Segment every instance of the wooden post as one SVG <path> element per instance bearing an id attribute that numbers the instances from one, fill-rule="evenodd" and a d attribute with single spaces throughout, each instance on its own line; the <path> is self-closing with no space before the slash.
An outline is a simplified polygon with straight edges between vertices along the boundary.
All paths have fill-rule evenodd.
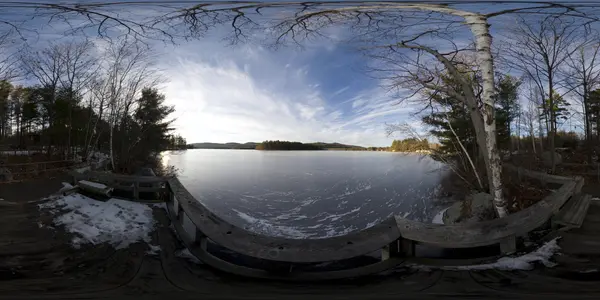
<path id="1" fill-rule="evenodd" d="M 500 242 L 500 249 L 502 254 L 510 254 L 516 252 L 516 236 L 512 235 L 504 239 Z"/>
<path id="2" fill-rule="evenodd" d="M 399 250 L 403 255 L 405 257 L 414 257 L 415 255 L 415 242 L 411 240 L 407 239 L 401 238 L 398 240 L 399 246 Z"/>
<path id="3" fill-rule="evenodd" d="M 391 256 L 390 245 L 385 245 L 381 250 L 381 260 L 383 261 L 388 260 Z"/>
<path id="4" fill-rule="evenodd" d="M 398 257 L 402 255 L 402 252 L 400 240 L 396 240 L 385 246 L 381 251 L 381 257 L 382 261 L 385 260 L 390 259 L 388 258 Z"/>
<path id="5" fill-rule="evenodd" d="M 133 192 L 133 196 L 135 200 L 139 200 L 139 182 L 137 181 L 134 182 Z"/>

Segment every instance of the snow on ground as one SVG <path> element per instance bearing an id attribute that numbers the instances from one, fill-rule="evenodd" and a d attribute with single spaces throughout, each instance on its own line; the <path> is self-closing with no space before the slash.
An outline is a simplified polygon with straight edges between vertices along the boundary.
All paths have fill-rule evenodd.
<path id="1" fill-rule="evenodd" d="M 557 242 L 558 238 L 556 238 L 546 243 L 536 250 L 530 253 L 515 257 L 503 257 L 493 263 L 477 265 L 463 266 L 430 267 L 428 266 L 416 265 L 410 266 L 416 269 L 423 270 L 439 269 L 446 270 L 486 270 L 490 269 L 509 270 L 530 270 L 534 268 L 534 263 L 540 262 L 547 267 L 553 267 L 557 265 L 549 260 L 560 248 Z"/>
<path id="2" fill-rule="evenodd" d="M 35 154 L 36 153 L 40 153 L 40 151 L 38 150 L 6 150 L 4 151 L 0 151 L 0 154 L 5 155 L 13 155 L 18 156 Z"/>
<path id="3" fill-rule="evenodd" d="M 449 208 L 449 207 L 444 209 L 434 216 L 433 220 L 432 221 L 433 224 L 444 224 L 443 220 L 444 214 Z"/>
<path id="4" fill-rule="evenodd" d="M 100 201 L 78 194 L 72 194 L 37 205 L 41 209 L 49 210 L 54 215 L 53 226 L 64 225 L 67 231 L 76 234 L 71 243 L 77 248 L 84 243 L 99 244 L 107 242 L 119 249 L 127 247 L 131 244 L 141 240 L 150 243 L 150 234 L 153 230 L 155 225 L 151 206 L 139 203 L 115 199 L 111 199 L 105 202 Z"/>

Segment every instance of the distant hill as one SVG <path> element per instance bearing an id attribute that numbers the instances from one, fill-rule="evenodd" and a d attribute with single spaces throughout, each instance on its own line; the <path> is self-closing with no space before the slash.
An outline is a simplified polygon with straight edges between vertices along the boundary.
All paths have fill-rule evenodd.
<path id="1" fill-rule="evenodd" d="M 235 142 L 227 143 L 215 143 L 205 142 L 203 143 L 196 143 L 190 144 L 191 148 L 196 149 L 255 149 L 258 143 L 251 142 L 243 143 L 233 143 Z"/>
<path id="2" fill-rule="evenodd" d="M 197 143 L 189 144 L 190 148 L 197 149 L 255 149 L 258 144 L 261 144 L 256 142 L 238 143 L 233 142 L 227 143 L 218 143 L 204 142 L 202 143 Z M 317 142 L 315 143 L 307 143 L 326 149 L 354 149 L 358 150 L 365 149 L 364 147 L 352 145 L 347 145 L 339 143 L 329 143 Z"/>
<path id="3" fill-rule="evenodd" d="M 329 143 L 317 142 L 315 143 L 311 143 L 311 144 L 327 149 L 365 149 L 365 147 L 357 146 L 353 145 L 349 145 L 338 143 Z"/>

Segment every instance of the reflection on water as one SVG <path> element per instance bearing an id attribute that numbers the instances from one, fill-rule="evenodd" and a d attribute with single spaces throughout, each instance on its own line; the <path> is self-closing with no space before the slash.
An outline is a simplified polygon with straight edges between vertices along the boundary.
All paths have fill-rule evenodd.
<path id="1" fill-rule="evenodd" d="M 441 169 L 441 165 L 427 157 L 382 152 L 294 151 L 214 150 L 190 150 L 182 152 L 173 152 L 163 156 L 163 160 L 179 169 L 179 178 L 196 199 L 229 222 L 252 231 L 268 235 L 295 238 L 320 238 L 341 235 L 373 226 L 388 217 L 396 214 L 415 220 L 430 221 L 433 216 L 435 195 L 441 178 L 446 171 Z"/>

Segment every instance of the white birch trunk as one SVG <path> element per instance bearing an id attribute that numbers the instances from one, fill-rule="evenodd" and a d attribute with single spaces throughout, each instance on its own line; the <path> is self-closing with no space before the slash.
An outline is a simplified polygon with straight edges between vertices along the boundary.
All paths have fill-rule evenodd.
<path id="1" fill-rule="evenodd" d="M 465 19 L 475 38 L 478 63 L 481 69 L 483 90 L 482 93 L 483 111 L 482 111 L 484 130 L 486 137 L 484 146 L 489 159 L 488 173 L 489 187 L 494 200 L 493 201 L 495 209 L 499 217 L 502 218 L 508 214 L 507 205 L 503 196 L 501 159 L 498 151 L 496 137 L 496 125 L 494 107 L 494 96 L 495 92 L 493 58 L 491 52 L 491 47 L 492 39 L 489 30 L 487 21 L 484 16 L 475 14 L 471 15 L 466 15 Z"/>

